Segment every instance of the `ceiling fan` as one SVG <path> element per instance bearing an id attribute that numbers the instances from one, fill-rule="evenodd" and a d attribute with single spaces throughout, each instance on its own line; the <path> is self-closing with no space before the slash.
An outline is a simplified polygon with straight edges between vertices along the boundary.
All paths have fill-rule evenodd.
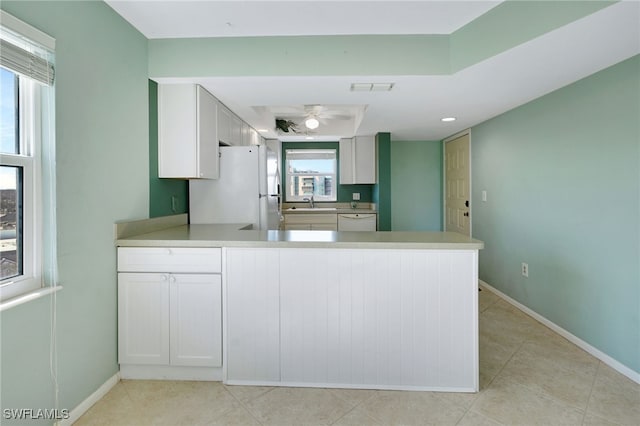
<path id="1" fill-rule="evenodd" d="M 350 120 L 352 117 L 339 109 L 321 105 L 303 105 L 305 106 L 286 107 L 281 109 L 276 120 L 276 128 L 286 133 L 290 131 L 294 133 L 298 133 L 300 129 L 304 129 L 304 133 L 314 132 L 321 124 L 326 126 L 329 120 Z"/>

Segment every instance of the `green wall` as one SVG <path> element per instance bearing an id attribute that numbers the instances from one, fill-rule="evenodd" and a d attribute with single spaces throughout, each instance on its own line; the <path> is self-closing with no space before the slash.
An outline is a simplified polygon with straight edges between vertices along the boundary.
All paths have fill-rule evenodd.
<path id="1" fill-rule="evenodd" d="M 56 38 L 56 68 L 57 246 L 60 284 L 65 288 L 57 294 L 57 356 L 60 408 L 73 409 L 118 371 L 117 343 L 116 265 L 113 229 L 114 221 L 146 218 L 149 212 L 148 99 L 147 40 L 103 2 L 4 1 L 0 5 L 2 9 Z M 49 368 L 49 345 L 52 322 L 50 296 L 9 309 L 0 314 L 1 408 L 53 408 L 54 394 Z"/>
<path id="2" fill-rule="evenodd" d="M 623 62 L 472 128 L 473 236 L 485 242 L 485 249 L 480 252 L 480 278 L 635 371 L 640 373 L 640 120 L 640 55 Z M 521 262 L 529 264 L 529 278 L 521 277 Z M 487 190 L 487 202 L 481 202 L 481 190 Z"/>
<path id="3" fill-rule="evenodd" d="M 182 213 L 187 213 L 189 204 L 188 195 L 189 193 L 187 180 L 158 178 L 158 118 L 157 95 L 157 84 L 153 81 L 149 80 L 149 218 Z"/>
<path id="4" fill-rule="evenodd" d="M 281 181 L 286 183 L 286 170 L 284 165 L 286 164 L 286 149 L 335 149 L 339 159 L 339 142 L 282 142 L 282 158 L 283 166 L 281 167 L 282 171 Z M 372 202 L 372 189 L 373 185 L 360 184 L 356 185 L 342 185 L 338 184 L 337 202 L 352 202 L 352 193 L 359 192 L 361 197 L 360 202 Z M 340 177 L 339 164 L 338 162 L 337 179 L 339 183 Z M 287 202 L 286 198 L 284 201 Z"/>
<path id="5" fill-rule="evenodd" d="M 374 185 L 373 190 L 372 198 L 377 207 L 378 221 L 378 231 L 392 231 L 392 225 L 391 172 L 391 140 L 390 133 L 376 133 L 376 150 L 378 166 L 377 175 L 378 173 L 378 184 Z"/>
<path id="6" fill-rule="evenodd" d="M 390 145 L 391 163 L 391 229 L 395 231 L 442 231 L 442 141 L 397 141 L 393 140 Z"/>

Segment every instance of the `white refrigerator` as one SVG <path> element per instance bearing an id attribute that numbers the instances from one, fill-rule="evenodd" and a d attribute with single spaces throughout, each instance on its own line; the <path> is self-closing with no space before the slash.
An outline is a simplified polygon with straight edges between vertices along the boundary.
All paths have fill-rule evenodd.
<path id="1" fill-rule="evenodd" d="M 280 222 L 280 188 L 277 155 L 265 146 L 220 146 L 220 178 L 215 180 L 189 180 L 190 224 L 198 224 L 251 223 L 254 229 L 278 230 Z"/>

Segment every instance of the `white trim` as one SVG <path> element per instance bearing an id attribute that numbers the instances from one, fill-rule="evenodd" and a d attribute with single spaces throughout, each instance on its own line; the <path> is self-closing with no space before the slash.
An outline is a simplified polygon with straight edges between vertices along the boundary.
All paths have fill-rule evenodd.
<path id="1" fill-rule="evenodd" d="M 373 384 L 338 383 L 328 382 L 322 382 L 318 383 L 308 382 L 286 381 L 229 380 L 223 383 L 229 385 L 252 386 L 292 387 L 311 388 L 350 389 L 366 389 L 385 390 L 431 392 L 476 393 L 476 389 L 465 387 L 449 387 L 427 386 L 403 385 Z"/>
<path id="2" fill-rule="evenodd" d="M 473 206 L 472 199 L 472 165 L 471 161 L 472 157 L 472 145 L 471 128 L 468 128 L 442 140 L 442 202 L 442 227 L 443 231 L 447 232 L 446 225 L 446 197 L 447 193 L 446 188 L 446 143 L 459 138 L 465 135 L 469 135 L 469 152 L 468 165 L 469 195 L 469 236 L 473 238 L 473 230 L 472 221 L 473 215 L 472 210 Z"/>
<path id="3" fill-rule="evenodd" d="M 621 363 L 605 353 L 596 348 L 559 326 L 522 304 L 496 289 L 484 281 L 479 280 L 479 285 L 495 294 L 507 302 L 514 306 L 560 335 L 620 373 L 637 383 L 640 384 L 640 373 L 635 371 Z"/>
<path id="4" fill-rule="evenodd" d="M 53 287 L 43 287 L 33 291 L 20 295 L 8 300 L 0 302 L 0 312 L 25 303 L 45 296 L 56 292 L 64 288 L 61 286 L 57 286 Z"/>
<path id="5" fill-rule="evenodd" d="M 97 402 L 102 398 L 120 381 L 120 376 L 118 372 L 111 377 L 94 392 L 77 406 L 69 412 L 69 418 L 61 420 L 55 423 L 56 426 L 70 426 L 74 423 L 84 414 Z"/>
<path id="6" fill-rule="evenodd" d="M 222 367 L 192 367 L 164 365 L 154 365 L 120 364 L 120 377 L 123 379 L 146 380 L 178 380 L 201 381 L 222 381 L 223 375 L 223 371 Z"/>
<path id="7" fill-rule="evenodd" d="M 55 50 L 56 39 L 15 17 L 3 10 L 0 10 L 0 24 L 13 32 L 17 33 L 37 43 L 50 50 Z"/>

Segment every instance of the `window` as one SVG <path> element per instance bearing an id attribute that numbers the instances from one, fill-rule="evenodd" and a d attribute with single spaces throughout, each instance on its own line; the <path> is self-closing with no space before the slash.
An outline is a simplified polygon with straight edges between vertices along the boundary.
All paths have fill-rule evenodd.
<path id="1" fill-rule="evenodd" d="M 43 193 L 52 194 L 53 183 L 44 191 L 41 179 L 42 170 L 43 140 L 53 139 L 51 132 L 51 119 L 42 112 L 52 110 L 52 106 L 45 107 L 43 99 L 52 103 L 52 90 L 53 66 L 50 60 L 52 53 L 38 45 L 34 44 L 5 26 L 21 22 L 2 11 L 2 25 L 0 29 L 0 222 L 0 302 L 42 287 L 43 283 L 43 212 L 44 208 Z M 50 151 L 53 145 L 47 147 Z"/>
<path id="2" fill-rule="evenodd" d="M 313 195 L 314 201 L 337 201 L 337 181 L 336 176 L 337 162 L 335 149 L 286 149 L 285 153 L 286 159 L 286 200 L 290 202 L 295 201 L 304 201 Z"/>

